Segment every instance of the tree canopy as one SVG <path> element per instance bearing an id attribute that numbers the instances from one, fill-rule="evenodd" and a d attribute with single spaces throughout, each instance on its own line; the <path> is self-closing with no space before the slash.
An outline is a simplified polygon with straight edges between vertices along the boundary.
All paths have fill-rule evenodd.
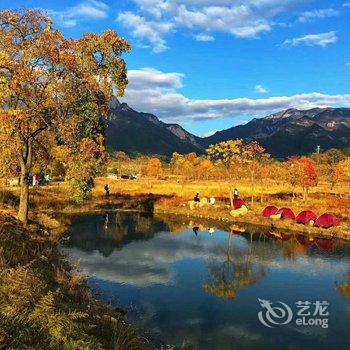
<path id="1" fill-rule="evenodd" d="M 44 12 L 37 10 L 26 10 L 22 12 L 0 11 L 0 137 L 1 141 L 0 156 L 4 170 L 13 172 L 20 168 L 21 182 L 21 197 L 18 217 L 23 221 L 27 221 L 28 205 L 28 184 L 26 179 L 30 174 L 34 163 L 39 157 L 50 156 L 51 148 L 58 143 L 66 145 L 74 150 L 79 151 L 82 138 L 90 137 L 91 128 L 97 132 L 96 116 L 108 117 L 109 111 L 109 103 L 114 89 L 118 94 L 122 95 L 127 84 L 126 65 L 120 54 L 130 51 L 130 45 L 115 32 L 109 29 L 102 34 L 85 33 L 80 39 L 65 38 L 60 31 L 53 29 L 51 20 Z M 81 127 L 88 125 L 90 130 Z"/>

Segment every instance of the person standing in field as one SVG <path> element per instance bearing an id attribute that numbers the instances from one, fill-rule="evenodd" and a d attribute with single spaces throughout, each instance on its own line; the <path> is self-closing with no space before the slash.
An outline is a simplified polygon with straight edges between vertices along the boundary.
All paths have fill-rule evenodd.
<path id="1" fill-rule="evenodd" d="M 237 188 L 234 188 L 233 195 L 234 199 L 238 199 L 239 197 L 239 192 Z"/>
<path id="2" fill-rule="evenodd" d="M 110 191 L 109 186 L 107 183 L 104 187 L 106 197 L 108 197 L 110 195 Z"/>
<path id="3" fill-rule="evenodd" d="M 197 193 L 194 198 L 194 200 L 193 198 L 194 202 L 199 203 L 200 202 L 200 198 L 199 193 Z"/>

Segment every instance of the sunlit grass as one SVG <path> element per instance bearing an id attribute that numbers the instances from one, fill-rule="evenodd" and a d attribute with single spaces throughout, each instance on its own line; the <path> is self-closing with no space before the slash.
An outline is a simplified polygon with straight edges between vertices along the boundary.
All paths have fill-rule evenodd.
<path id="1" fill-rule="evenodd" d="M 60 255 L 55 238 L 37 225 L 31 225 L 28 229 L 24 229 L 13 217 L 0 215 L 0 348 L 9 349 L 145 349 L 151 348 L 148 342 L 138 334 L 125 320 L 123 316 L 112 308 L 99 302 L 91 295 L 84 278 L 73 270 L 65 259 Z"/>

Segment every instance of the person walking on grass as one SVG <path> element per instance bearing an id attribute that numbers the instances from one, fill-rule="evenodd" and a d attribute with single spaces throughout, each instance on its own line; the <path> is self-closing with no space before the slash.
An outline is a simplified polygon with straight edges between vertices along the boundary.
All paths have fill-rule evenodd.
<path id="1" fill-rule="evenodd" d="M 239 192 L 237 188 L 234 188 L 233 195 L 234 199 L 238 199 L 239 197 Z"/>
<path id="2" fill-rule="evenodd" d="M 108 197 L 110 195 L 110 191 L 109 186 L 107 183 L 104 187 L 106 197 Z"/>

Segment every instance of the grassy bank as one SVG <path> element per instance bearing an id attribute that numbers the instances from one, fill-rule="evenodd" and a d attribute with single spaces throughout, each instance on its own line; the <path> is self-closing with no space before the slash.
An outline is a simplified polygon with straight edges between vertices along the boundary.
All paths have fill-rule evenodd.
<path id="1" fill-rule="evenodd" d="M 143 211 L 152 211 L 201 219 L 205 218 L 243 225 L 253 224 L 266 228 L 270 228 L 272 224 L 277 228 L 300 232 L 307 234 L 350 239 L 350 198 L 348 189 L 337 188 L 330 190 L 326 183 L 312 189 L 307 200 L 303 200 L 301 190 L 294 189 L 295 196 L 293 200 L 292 189 L 281 183 L 277 182 L 268 187 L 255 190 L 253 204 L 251 200 L 251 186 L 243 181 L 237 184 L 223 181 L 210 181 L 180 182 L 176 180 L 160 180 L 148 178 L 142 178 L 138 180 L 121 180 L 106 178 L 98 178 L 91 199 L 78 205 L 70 200 L 68 187 L 64 184 L 36 188 L 32 190 L 31 203 L 36 212 L 32 212 L 32 220 L 36 219 L 38 213 L 44 212 L 52 216 L 58 213 L 77 213 L 116 209 Z M 320 215 L 326 212 L 332 213 L 341 220 L 341 226 L 328 230 L 297 225 L 293 222 L 283 221 L 273 222 L 269 219 L 262 218 L 261 212 L 268 205 L 274 205 L 278 207 L 290 207 L 296 214 L 309 208 Z M 250 210 L 248 214 L 240 218 L 234 218 L 230 216 L 230 204 L 229 193 L 233 186 L 239 188 L 242 197 L 247 203 Z M 198 192 L 203 197 L 214 196 L 217 201 L 215 207 L 197 208 L 191 211 L 186 204 Z M 18 188 L 7 189 L 0 193 L 0 201 L 8 208 L 14 208 L 18 199 Z M 112 194 L 107 198 L 105 197 L 103 187 L 108 183 Z"/>
<path id="2" fill-rule="evenodd" d="M 91 199 L 78 203 L 74 202 L 70 196 L 69 187 L 64 183 L 59 183 L 48 186 L 31 188 L 30 193 L 30 211 L 29 216 L 32 221 L 38 221 L 38 214 L 45 213 L 54 218 L 57 213 L 58 217 L 61 213 L 70 214 L 74 214 L 85 213 L 104 210 L 118 209 L 140 211 L 146 211 L 151 212 L 154 208 L 154 204 L 163 196 L 157 195 L 150 195 L 146 193 L 131 194 L 127 193 L 113 193 L 106 199 L 99 184 L 94 190 Z M 0 212 L 9 213 L 15 215 L 19 203 L 20 187 L 2 187 L 0 190 Z"/>
<path id="3" fill-rule="evenodd" d="M 58 239 L 41 226 L 34 224 L 25 229 L 17 220 L 10 216 L 0 214 L 0 348 L 9 349 L 145 349 L 152 348 L 147 341 L 139 335 L 125 320 L 122 313 L 96 300 L 91 294 L 83 277 L 75 273 L 70 265 L 58 251 Z"/>
<path id="4" fill-rule="evenodd" d="M 211 219 L 243 226 L 252 225 L 267 229 L 273 226 L 278 229 L 293 231 L 310 235 L 329 237 L 334 237 L 350 240 L 350 197 L 347 189 L 330 190 L 326 183 L 312 189 L 307 200 L 303 200 L 301 191 L 295 191 L 295 199 L 292 194 L 292 188 L 287 188 L 281 184 L 277 183 L 270 187 L 256 190 L 253 204 L 251 200 L 251 186 L 243 182 L 234 185 L 240 189 L 241 196 L 246 202 L 250 209 L 248 214 L 239 218 L 233 218 L 230 214 L 230 203 L 229 194 L 234 184 L 227 182 L 208 181 L 181 183 L 174 181 L 166 181 L 150 179 L 142 179 L 135 181 L 103 179 L 98 179 L 94 194 L 94 198 L 103 198 L 103 185 L 109 182 L 111 193 L 130 196 L 144 196 L 148 194 L 163 196 L 154 205 L 155 212 L 199 219 Z M 261 216 L 261 212 L 268 205 L 274 205 L 278 207 L 290 207 L 296 214 L 304 210 L 311 209 L 319 215 L 328 212 L 338 217 L 341 221 L 341 226 L 329 229 L 323 229 L 296 224 L 290 221 L 272 221 Z M 215 207 L 206 207 L 190 210 L 187 203 L 196 193 L 200 193 L 202 197 L 214 196 L 217 200 Z"/>
<path id="5" fill-rule="evenodd" d="M 274 221 L 262 217 L 258 214 L 252 211 L 248 212 L 248 214 L 242 217 L 234 218 L 229 213 L 229 209 L 218 206 L 207 208 L 197 208 L 193 210 L 189 210 L 186 205 L 170 205 L 161 201 L 155 208 L 156 215 L 163 215 L 189 219 L 193 221 L 193 226 L 198 226 L 206 224 L 206 227 L 221 227 L 226 230 L 230 230 L 234 232 L 249 232 L 254 233 L 258 232 L 262 233 L 271 231 L 296 233 L 314 237 L 335 238 L 346 240 L 350 240 L 350 235 L 348 227 L 344 225 L 335 228 L 325 229 L 296 224 L 291 221 Z"/>

